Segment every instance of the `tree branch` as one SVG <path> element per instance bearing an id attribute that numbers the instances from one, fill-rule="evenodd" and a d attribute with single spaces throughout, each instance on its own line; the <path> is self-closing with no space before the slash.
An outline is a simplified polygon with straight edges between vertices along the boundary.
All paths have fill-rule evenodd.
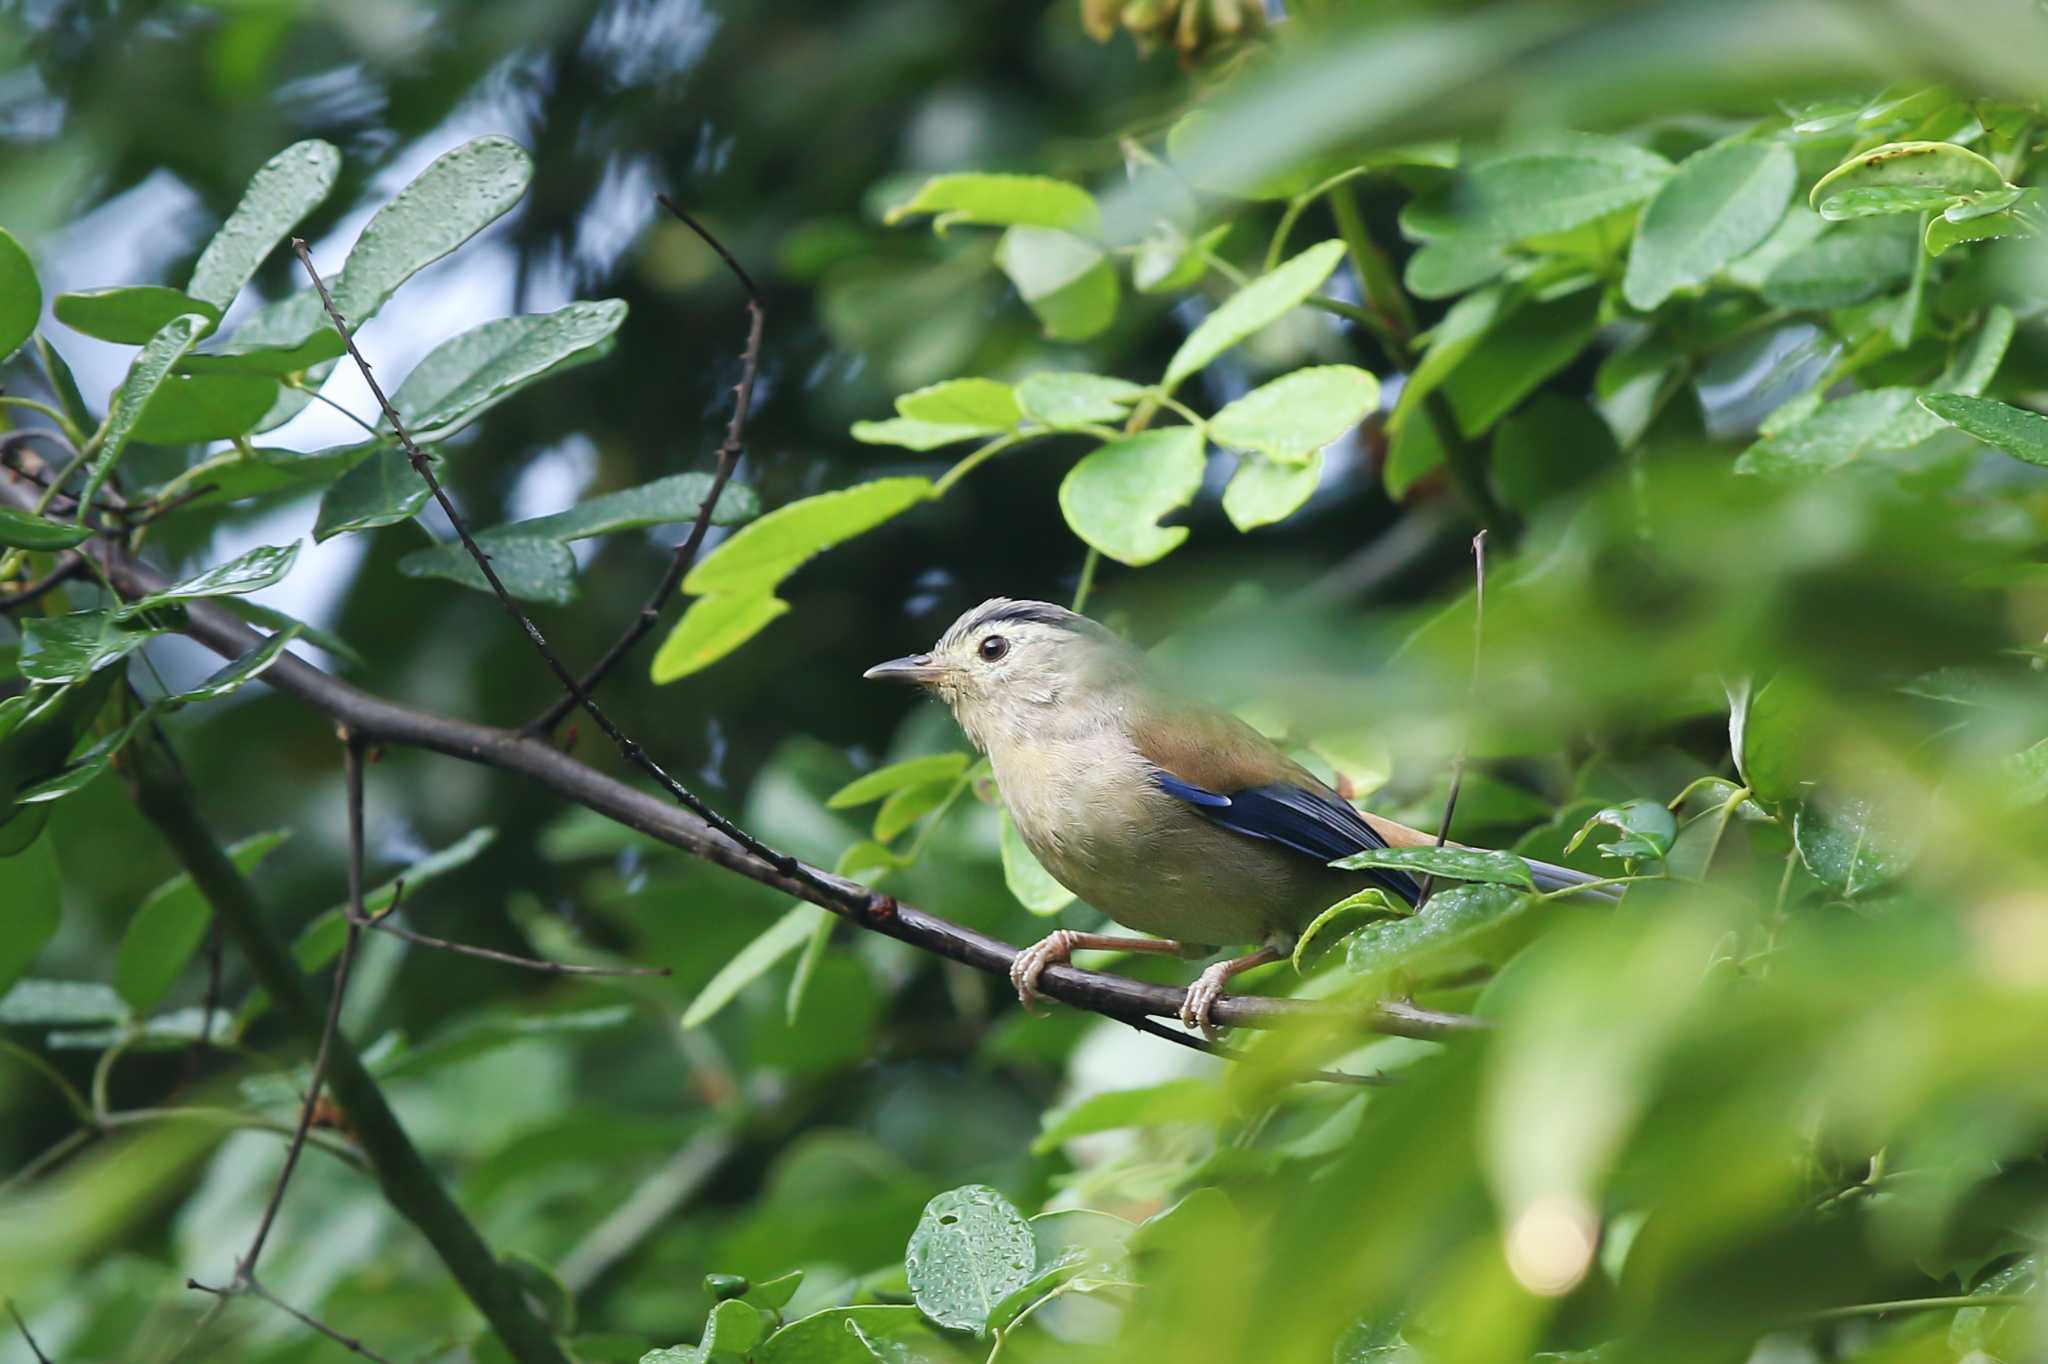
<path id="1" fill-rule="evenodd" d="M 717 450 L 713 480 L 685 539 L 677 547 L 667 569 L 625 632 L 583 677 L 577 690 L 570 690 L 520 731 L 531 738 L 549 735 L 583 695 L 592 693 L 614 666 L 650 632 L 696 558 L 707 533 L 714 509 L 743 452 L 745 428 L 759 371 L 765 323 L 765 301 L 751 278 L 716 237 L 664 194 L 657 199 L 673 215 L 700 236 L 731 270 L 748 295 L 749 326 L 741 358 L 741 372 L 735 390 L 735 404 L 723 442 Z"/>
<path id="2" fill-rule="evenodd" d="M 259 679 L 343 724 L 366 743 L 415 747 L 532 779 L 561 797 L 702 859 L 826 909 L 862 927 L 1007 980 L 1016 948 L 846 879 L 798 863 L 806 878 L 784 873 L 778 861 L 754 854 L 696 815 L 607 775 L 547 744 L 504 729 L 408 708 L 343 682 L 287 651 Z M 1392 1000 L 1365 1007 L 1330 1002 L 1228 995 L 1215 1006 L 1214 1020 L 1227 1026 L 1268 1028 L 1311 1019 L 1334 1021 L 1394 1035 L 1437 1041 L 1481 1029 L 1481 1021 Z M 1119 1019 L 1178 1016 L 1184 991 L 1062 965 L 1046 970 L 1040 992 L 1066 1003 Z M 224 658 L 234 659 L 263 644 L 264 637 L 215 603 L 189 602 L 183 632 Z M 103 539 L 88 545 L 124 598 L 136 599 L 169 585 L 166 576 Z M 0 484 L 0 502 L 20 495 Z"/>
<path id="3" fill-rule="evenodd" d="M 327 1076 L 390 1203 L 416 1225 L 519 1364 L 568 1364 L 559 1345 L 409 1138 L 348 1039 L 336 1029 L 327 1058 Z M 228 934 L 236 940 L 256 979 L 299 1032 L 316 1036 L 326 1031 L 325 1013 L 252 890 L 196 811 L 196 795 L 154 745 L 138 747 L 133 767 L 137 805 L 161 833 Z M 245 644 L 256 636 L 217 608 L 207 609 L 218 625 L 233 622 Z M 352 737 L 366 742 L 377 737 L 373 726 L 349 726 Z M 107 560 L 127 564 L 126 553 L 101 545 Z"/>

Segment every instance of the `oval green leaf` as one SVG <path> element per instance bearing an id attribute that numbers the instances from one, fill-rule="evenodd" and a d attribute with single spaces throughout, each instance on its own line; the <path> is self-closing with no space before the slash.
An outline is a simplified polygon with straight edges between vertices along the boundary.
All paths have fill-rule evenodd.
<path id="1" fill-rule="evenodd" d="M 97 339 L 120 344 L 138 345 L 146 343 L 173 320 L 188 314 L 204 317 L 208 333 L 218 324 L 221 314 L 219 307 L 167 286 L 144 285 L 116 287 L 60 294 L 54 302 L 53 311 L 57 319 L 74 330 Z"/>
<path id="2" fill-rule="evenodd" d="M 1306 463 L 1281 463 L 1259 455 L 1246 455 L 1226 487 L 1222 501 L 1226 513 L 1237 530 L 1248 531 L 1283 520 L 1307 502 L 1319 486 L 1324 464 L 1322 450 L 1315 450 Z"/>
<path id="3" fill-rule="evenodd" d="M 197 374 L 171 373 L 158 388 L 133 426 L 132 439 L 149 444 L 181 445 L 248 435 L 279 398 L 281 388 L 276 378 L 254 373 L 221 371 Z"/>
<path id="4" fill-rule="evenodd" d="M 627 306 L 622 300 L 577 301 L 549 314 L 514 317 L 490 321 L 441 343 L 415 366 L 391 396 L 404 428 L 417 440 L 435 440 L 447 436 L 543 376 L 580 359 L 594 358 L 591 351 L 609 341 L 627 315 Z"/>
<path id="5" fill-rule="evenodd" d="M 1006 888 L 1021 905 L 1034 914 L 1045 916 L 1056 914 L 1074 901 L 1074 893 L 1056 880 L 1042 865 L 1024 842 L 1007 810 L 999 810 L 999 827 L 1001 862 Z"/>
<path id="6" fill-rule="evenodd" d="M 439 157 L 376 214 L 364 228 L 330 290 L 335 304 L 352 329 L 361 326 L 413 273 L 454 250 L 514 206 L 531 179 L 531 160 L 523 149 L 504 137 L 486 136 L 466 143 Z"/>
<path id="7" fill-rule="evenodd" d="M 973 429 L 977 434 L 995 434 L 1010 431 L 1021 421 L 1023 415 L 1014 389 L 1008 384 L 988 378 L 962 378 L 949 380 L 901 395 L 894 404 L 900 417 L 929 424 Z"/>
<path id="8" fill-rule="evenodd" d="M 1143 386 L 1115 377 L 1082 372 L 1043 371 L 1026 377 L 1015 386 L 1016 400 L 1025 417 L 1054 429 L 1069 429 L 1083 424 L 1123 422 L 1128 408 L 1143 395 Z"/>
<path id="9" fill-rule="evenodd" d="M 827 809 L 852 808 L 878 800 L 901 788 L 956 777 L 967 768 L 969 757 L 960 751 L 916 757 L 889 764 L 854 780 L 833 793 L 826 801 Z"/>
<path id="10" fill-rule="evenodd" d="M 144 409 L 179 361 L 214 325 L 205 314 L 189 313 L 173 318 L 152 336 L 131 364 L 128 373 L 114 395 L 99 450 L 93 462 L 81 500 L 91 503 L 121 456 Z"/>
<path id="11" fill-rule="evenodd" d="M 162 1000 L 199 947 L 211 916 L 210 906 L 187 875 L 182 874 L 161 885 L 146 898 L 123 934 L 115 960 L 114 984 L 122 999 L 133 1009 L 146 1012 Z M 281 829 L 244 840 L 228 851 L 235 866 L 245 877 L 288 836 Z"/>
<path id="12" fill-rule="evenodd" d="M 40 318 L 43 294 L 33 263 L 27 252 L 11 234 L 0 227 L 0 362 L 9 359 L 33 333 Z"/>
<path id="13" fill-rule="evenodd" d="M 237 206 L 209 242 L 196 263 L 185 293 L 224 311 L 280 241 L 304 216 L 325 200 L 335 183 L 341 163 L 339 150 L 324 141 L 305 140 L 283 149 L 260 167 L 249 182 Z"/>
<path id="14" fill-rule="evenodd" d="M 1344 243 L 1332 240 L 1312 246 L 1242 288 L 1202 321 L 1179 347 L 1168 366 L 1161 385 L 1168 391 L 1233 347 L 1291 311 L 1321 287 L 1345 255 Z"/>
<path id="15" fill-rule="evenodd" d="M 1200 488 L 1205 463 L 1204 440 L 1197 428 L 1181 426 L 1142 432 L 1102 446 L 1078 462 L 1062 481 L 1058 499 L 1067 523 L 1082 540 L 1119 562 L 1136 567 L 1155 562 L 1176 548 L 1189 535 L 1185 527 L 1162 528 L 1158 519 L 1189 502 Z"/>
<path id="16" fill-rule="evenodd" d="M 53 551 L 71 548 L 89 538 L 92 533 L 89 528 L 56 522 L 22 509 L 0 506 L 0 546 L 39 551 Z"/>
<path id="17" fill-rule="evenodd" d="M 1001 1301 L 1032 1278 L 1036 1261 L 1036 1243 L 1026 1219 L 997 1191 L 984 1185 L 967 1185 L 936 1196 L 926 1206 L 905 1252 L 905 1268 L 913 1298 L 925 1315 L 943 1327 L 984 1332 L 990 1315 Z"/>
<path id="18" fill-rule="evenodd" d="M 934 214 L 934 230 L 941 232 L 956 222 L 987 226 L 1029 226 L 1098 234 L 1101 229 L 1101 214 L 1092 195 L 1078 186 L 1049 177 L 990 173 L 962 173 L 937 176 L 927 181 L 911 199 L 887 212 L 886 221 L 893 224 L 915 214 Z"/>
<path id="19" fill-rule="evenodd" d="M 878 480 L 802 499 L 768 513 L 733 535 L 694 567 L 682 586 L 690 593 L 767 591 L 815 554 L 884 522 L 930 496 L 931 481 L 917 476 Z"/>
<path id="20" fill-rule="evenodd" d="M 316 543 L 339 534 L 385 526 L 412 518 L 432 495 L 425 482 L 412 467 L 408 456 L 399 450 L 384 447 L 362 460 L 328 487 L 320 503 L 313 532 Z"/>
<path id="21" fill-rule="evenodd" d="M 1950 142 L 1921 141 L 1886 144 L 1861 154 L 1841 164 L 1818 181 L 1809 195 L 1810 206 L 1824 218 L 1835 220 L 1879 214 L 1925 211 L 1943 206 L 1948 200 L 1977 192 L 2006 188 L 2005 178 L 1991 161 L 1969 149 Z"/>
<path id="22" fill-rule="evenodd" d="M 2048 467 L 2048 416 L 1990 399 L 1954 393 L 1928 395 L 1920 398 L 1920 405 L 1935 416 L 1983 442 L 2027 463 Z"/>
<path id="23" fill-rule="evenodd" d="M 1257 451 L 1275 460 L 1298 465 L 1357 425 L 1378 404 L 1379 386 L 1372 374 L 1347 364 L 1303 368 L 1269 382 L 1225 406 L 1208 423 L 1208 435 L 1218 443 L 1238 449 Z"/>
<path id="24" fill-rule="evenodd" d="M 1687 158 L 1648 204 L 1639 223 L 1622 287 L 1630 306 L 1649 312 L 1677 291 L 1702 285 L 1723 267 L 1758 246 L 1779 223 L 1794 188 L 1797 171 L 1794 155 L 1785 145 L 1735 141 L 1710 147 Z"/>
<path id="25" fill-rule="evenodd" d="M 693 601 L 654 656 L 651 666 L 651 679 L 658 684 L 674 681 L 703 669 L 742 645 L 790 609 L 787 603 L 769 593 L 730 592 L 710 594 Z"/>
<path id="26" fill-rule="evenodd" d="M 1447 845 L 1439 847 L 1378 848 L 1364 851 L 1329 863 L 1332 867 L 1350 870 L 1388 868 L 1467 882 L 1510 885 L 1533 891 L 1535 887 L 1529 865 L 1520 857 L 1507 851 L 1474 849 Z"/>

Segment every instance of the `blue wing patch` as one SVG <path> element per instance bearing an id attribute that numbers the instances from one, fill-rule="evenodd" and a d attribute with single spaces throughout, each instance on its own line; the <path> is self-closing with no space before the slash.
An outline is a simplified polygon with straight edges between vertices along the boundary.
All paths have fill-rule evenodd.
<path id="1" fill-rule="evenodd" d="M 1313 790 L 1286 783 L 1274 783 L 1223 794 L 1187 783 L 1161 770 L 1152 779 L 1163 791 L 1189 804 L 1214 823 L 1241 834 L 1274 842 L 1324 863 L 1362 851 L 1388 847 L 1385 841 L 1349 804 Z M 1391 869 L 1375 869 L 1366 873 L 1386 890 L 1413 905 L 1419 898 L 1420 888 L 1409 874 Z"/>

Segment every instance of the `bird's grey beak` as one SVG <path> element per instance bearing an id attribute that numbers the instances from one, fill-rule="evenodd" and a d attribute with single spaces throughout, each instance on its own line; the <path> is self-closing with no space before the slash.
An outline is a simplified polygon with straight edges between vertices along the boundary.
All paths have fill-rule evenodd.
<path id="1" fill-rule="evenodd" d="M 865 679 L 924 685 L 930 685 L 938 679 L 942 671 L 929 654 L 915 654 L 881 663 L 867 670 L 863 675 Z"/>

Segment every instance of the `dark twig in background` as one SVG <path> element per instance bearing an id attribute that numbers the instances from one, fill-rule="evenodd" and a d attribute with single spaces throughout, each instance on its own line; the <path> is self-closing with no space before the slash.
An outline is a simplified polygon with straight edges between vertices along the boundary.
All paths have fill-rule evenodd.
<path id="1" fill-rule="evenodd" d="M 1451 780 L 1445 808 L 1435 842 L 1437 848 L 1445 846 L 1461 790 L 1470 746 L 1470 711 L 1476 708 L 1479 692 L 1483 654 L 1483 641 L 1485 582 L 1485 546 L 1487 531 L 1482 528 L 1471 541 L 1475 570 L 1475 614 L 1473 636 L 1473 658 L 1468 690 L 1468 717 L 1466 723 L 1466 736 L 1453 760 Z M 1424 875 L 1417 898 L 1425 902 L 1433 889 L 1433 875 Z"/>
<path id="2" fill-rule="evenodd" d="M 845 910 L 864 909 L 871 897 L 864 887 L 836 884 L 789 855 L 772 850 L 726 819 L 684 786 L 621 731 L 570 674 L 537 626 L 515 603 L 493 567 L 489 556 L 477 545 L 461 513 L 433 473 L 429 459 L 415 443 L 377 381 L 314 266 L 304 239 L 293 237 L 292 247 L 400 444 L 505 611 L 518 624 L 556 678 L 628 760 L 657 781 L 678 802 L 743 851 L 770 864 L 780 874 Z"/>
<path id="3" fill-rule="evenodd" d="M 12 1299 L 8 1299 L 7 1308 L 20 1334 L 30 1349 L 37 1364 L 52 1364 L 51 1360 L 41 1349 Z"/>
<path id="4" fill-rule="evenodd" d="M 186 1284 L 188 1289 L 215 1295 L 222 1300 L 244 1292 L 261 1300 L 292 1317 L 304 1325 L 353 1353 L 382 1364 L 394 1364 L 390 1360 L 365 1346 L 360 1340 L 346 1335 L 279 1298 L 256 1281 L 251 1280 L 239 1287 L 219 1288 L 188 1278 Z"/>
<path id="5" fill-rule="evenodd" d="M 0 611 L 13 610 L 31 604 L 47 593 L 81 574 L 85 567 L 84 561 L 77 556 L 67 554 L 59 560 L 56 566 L 42 578 L 10 593 L 0 593 Z"/>
<path id="6" fill-rule="evenodd" d="M 733 410 L 724 439 L 718 449 L 712 481 L 685 539 L 676 548 L 667 569 L 624 633 L 583 677 L 578 687 L 569 690 L 520 731 L 532 737 L 550 734 L 582 696 L 590 696 L 609 673 L 653 628 L 698 554 L 718 502 L 743 453 L 745 430 L 760 365 L 765 323 L 765 302 L 759 289 L 722 242 L 666 195 L 659 195 L 660 204 L 703 239 L 733 273 L 746 292 L 749 322 Z"/>

